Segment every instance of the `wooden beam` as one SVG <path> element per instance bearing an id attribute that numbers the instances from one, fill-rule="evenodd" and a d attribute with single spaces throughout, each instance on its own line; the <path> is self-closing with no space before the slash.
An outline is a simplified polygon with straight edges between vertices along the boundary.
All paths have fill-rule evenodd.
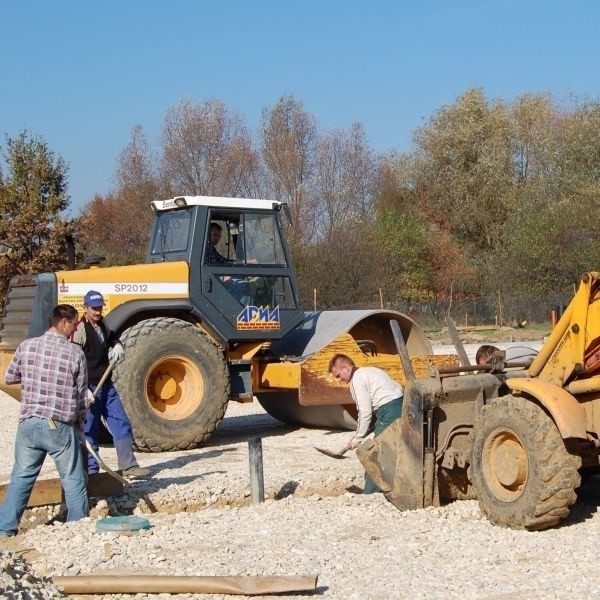
<path id="1" fill-rule="evenodd" d="M 64 494 L 59 477 L 52 479 L 38 479 L 34 486 L 29 500 L 27 506 L 29 508 L 61 503 L 64 502 Z M 107 473 L 89 474 L 87 487 L 88 497 L 100 497 L 121 495 L 123 492 L 123 484 L 115 479 Z M 8 484 L 0 485 L 0 501 L 3 502 Z"/>

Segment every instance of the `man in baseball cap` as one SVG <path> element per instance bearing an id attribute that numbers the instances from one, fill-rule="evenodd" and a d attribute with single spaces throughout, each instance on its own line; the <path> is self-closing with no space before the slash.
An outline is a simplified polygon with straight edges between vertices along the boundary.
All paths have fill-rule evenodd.
<path id="1" fill-rule="evenodd" d="M 84 305 L 95 308 L 101 307 L 105 306 L 105 302 L 101 293 L 94 290 L 89 290 L 85 295 L 83 301 Z"/>
<path id="2" fill-rule="evenodd" d="M 85 435 L 94 450 L 98 452 L 100 427 L 103 416 L 112 435 L 118 459 L 118 467 L 126 477 L 145 477 L 150 474 L 149 470 L 139 466 L 132 449 L 133 437 L 131 425 L 110 375 L 105 381 L 88 411 L 84 428 Z M 84 314 L 78 325 L 73 337 L 73 342 L 81 346 L 85 355 L 88 368 L 88 382 L 90 388 L 93 392 L 111 363 L 115 363 L 122 357 L 124 350 L 120 340 L 107 326 L 103 318 L 102 313 L 105 302 L 101 292 L 91 289 L 83 296 Z M 88 473 L 95 473 L 99 472 L 99 465 L 91 454 L 88 457 Z"/>

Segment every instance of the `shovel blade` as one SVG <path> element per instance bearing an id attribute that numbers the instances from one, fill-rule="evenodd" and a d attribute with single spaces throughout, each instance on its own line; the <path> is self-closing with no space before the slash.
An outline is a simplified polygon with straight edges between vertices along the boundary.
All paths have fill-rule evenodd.
<path id="1" fill-rule="evenodd" d="M 344 459 L 348 457 L 345 454 L 345 450 L 336 453 L 336 452 L 326 449 L 315 447 L 316 450 L 325 455 L 331 458 L 338 459 Z"/>

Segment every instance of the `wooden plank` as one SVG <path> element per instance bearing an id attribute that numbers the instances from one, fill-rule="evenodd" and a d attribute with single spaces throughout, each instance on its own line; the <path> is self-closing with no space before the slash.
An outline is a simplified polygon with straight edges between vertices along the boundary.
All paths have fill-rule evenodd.
<path id="1" fill-rule="evenodd" d="M 64 502 L 64 495 L 59 477 L 52 479 L 38 479 L 33 488 L 27 507 L 29 508 L 61 503 Z M 89 474 L 87 487 L 88 497 L 99 497 L 121 495 L 123 492 L 123 484 L 115 479 L 107 473 Z M 8 484 L 0 485 L 0 501 L 3 502 Z"/>

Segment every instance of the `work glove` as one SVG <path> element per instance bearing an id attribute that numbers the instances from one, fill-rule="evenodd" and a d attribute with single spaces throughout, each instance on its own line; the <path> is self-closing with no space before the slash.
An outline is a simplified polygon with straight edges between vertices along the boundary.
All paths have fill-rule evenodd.
<path id="1" fill-rule="evenodd" d="M 123 346 L 118 342 L 116 345 L 109 349 L 108 354 L 109 362 L 118 362 L 124 354 L 124 350 Z"/>
<path id="2" fill-rule="evenodd" d="M 92 391 L 88 388 L 87 391 L 87 404 L 88 408 L 94 403 L 95 399 L 95 398 Z"/>

